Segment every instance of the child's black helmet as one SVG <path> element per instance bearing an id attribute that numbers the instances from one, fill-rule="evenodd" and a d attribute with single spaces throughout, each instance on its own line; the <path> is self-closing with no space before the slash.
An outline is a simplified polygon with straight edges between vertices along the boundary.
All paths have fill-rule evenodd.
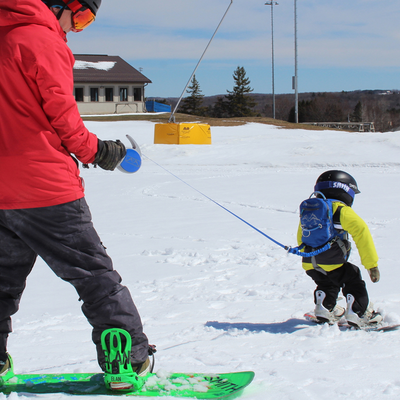
<path id="1" fill-rule="evenodd" d="M 349 174 L 343 171 L 337 170 L 331 170 L 325 172 L 318 177 L 314 190 L 320 192 L 324 194 L 326 198 L 335 199 L 341 201 L 347 205 L 352 206 L 354 199 L 355 194 L 361 193 L 358 188 L 357 183 L 353 177 Z"/>

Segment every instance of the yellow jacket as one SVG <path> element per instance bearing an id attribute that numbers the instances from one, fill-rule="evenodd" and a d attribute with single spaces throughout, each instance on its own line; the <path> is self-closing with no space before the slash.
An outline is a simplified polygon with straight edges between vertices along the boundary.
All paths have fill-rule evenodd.
<path id="1" fill-rule="evenodd" d="M 374 243 L 371 234 L 367 225 L 362 218 L 358 216 L 352 208 L 338 201 L 333 203 L 333 213 L 335 213 L 338 207 L 341 206 L 340 215 L 340 223 L 343 229 L 351 235 L 357 247 L 363 266 L 368 270 L 378 266 L 378 257 Z M 316 256 L 316 261 L 319 267 L 327 271 L 331 271 L 342 266 L 344 262 L 343 252 L 335 242 L 330 249 Z M 306 270 L 314 269 L 310 258 L 303 257 L 302 267 Z M 302 242 L 302 231 L 300 223 L 297 234 L 297 239 L 299 246 Z M 350 242 L 344 240 L 348 253 L 350 252 Z M 301 251 L 308 252 L 313 251 L 307 246 Z"/>

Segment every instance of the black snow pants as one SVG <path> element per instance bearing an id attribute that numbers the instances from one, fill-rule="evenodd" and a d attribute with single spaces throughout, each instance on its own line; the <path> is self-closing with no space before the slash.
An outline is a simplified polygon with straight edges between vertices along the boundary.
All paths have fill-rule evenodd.
<path id="1" fill-rule="evenodd" d="M 103 369 L 104 357 L 101 350 L 100 337 L 103 330 L 114 327 L 127 330 L 132 337 L 132 363 L 140 363 L 148 358 L 148 340 L 143 331 L 141 319 L 127 287 L 121 285 L 121 277 L 113 268 L 111 259 L 107 254 L 93 226 L 90 211 L 84 198 L 72 202 L 49 207 L 12 210 L 0 210 L 0 360 L 5 358 L 8 335 L 11 331 L 11 316 L 17 312 L 26 281 L 38 255 L 47 263 L 57 276 L 73 285 L 83 303 L 82 311 L 93 328 L 92 339 L 96 346 L 99 364 Z"/>
<path id="2" fill-rule="evenodd" d="M 307 270 L 306 272 L 314 281 L 318 285 L 314 293 L 314 302 L 316 302 L 315 293 L 319 290 L 325 292 L 326 296 L 323 302 L 324 307 L 330 310 L 335 306 L 340 289 L 342 289 L 343 295 L 352 294 L 355 299 L 352 308 L 354 312 L 361 316 L 365 313 L 369 303 L 369 299 L 365 283 L 362 279 L 361 273 L 358 267 L 346 261 L 341 267 L 327 273 L 326 275 L 316 270 Z"/>

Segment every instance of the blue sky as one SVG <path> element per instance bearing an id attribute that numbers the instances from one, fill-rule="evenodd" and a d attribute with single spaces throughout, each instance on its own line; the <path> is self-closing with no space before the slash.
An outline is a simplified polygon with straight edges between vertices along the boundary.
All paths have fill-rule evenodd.
<path id="1" fill-rule="evenodd" d="M 119 55 L 154 82 L 146 87 L 146 97 L 179 97 L 231 0 L 103 0 L 95 23 L 83 32 L 68 34 L 69 45 L 74 53 Z M 398 0 L 377 1 L 373 0 L 297 0 L 298 42 L 298 92 L 343 91 L 377 89 L 400 89 L 400 29 L 399 24 L 400 4 Z M 271 34 L 271 7 L 265 5 L 266 0 L 233 0 L 232 6 L 199 67 L 196 76 L 204 95 L 226 94 L 227 90 L 232 90 L 234 83 L 232 75 L 237 66 L 244 66 L 255 93 L 272 93 Z M 279 5 L 274 7 L 275 87 L 275 93 L 292 93 L 292 77 L 294 73 L 294 0 L 278 0 Z"/>

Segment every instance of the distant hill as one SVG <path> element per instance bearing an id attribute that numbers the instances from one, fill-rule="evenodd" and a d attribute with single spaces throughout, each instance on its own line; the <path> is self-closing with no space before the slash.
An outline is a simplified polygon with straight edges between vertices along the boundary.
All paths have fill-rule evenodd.
<path id="1" fill-rule="evenodd" d="M 355 108 L 360 101 L 362 107 L 362 122 L 374 122 L 376 130 L 383 131 L 396 130 L 400 125 L 400 90 L 358 90 L 356 91 L 328 92 L 319 92 L 299 93 L 299 118 L 302 112 L 305 120 L 299 122 L 346 122 L 354 118 Z M 293 111 L 295 99 L 293 92 L 289 94 L 279 94 L 275 95 L 275 104 L 276 118 L 285 121 L 291 121 L 290 116 Z M 255 100 L 256 104 L 254 111 L 261 117 L 272 117 L 272 94 L 253 93 L 249 95 Z M 203 103 L 203 107 L 213 107 L 219 97 L 224 97 L 225 94 L 210 96 L 204 96 Z M 155 97 L 156 101 L 164 102 L 171 105 L 173 110 L 176 105 L 179 98 L 174 97 L 164 98 Z"/>

